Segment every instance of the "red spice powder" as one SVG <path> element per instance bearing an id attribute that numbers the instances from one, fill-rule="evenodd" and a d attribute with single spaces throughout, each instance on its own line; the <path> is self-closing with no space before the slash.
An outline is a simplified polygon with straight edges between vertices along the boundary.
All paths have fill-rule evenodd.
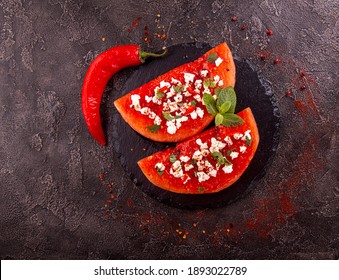
<path id="1" fill-rule="evenodd" d="M 272 36 L 273 35 L 273 31 L 270 29 L 266 31 L 266 32 L 268 36 Z"/>

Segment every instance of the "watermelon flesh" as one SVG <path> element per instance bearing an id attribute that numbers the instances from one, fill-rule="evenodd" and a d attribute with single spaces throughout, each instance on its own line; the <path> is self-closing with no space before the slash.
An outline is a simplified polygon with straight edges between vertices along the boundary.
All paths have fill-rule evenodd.
<path id="1" fill-rule="evenodd" d="M 186 194 L 202 194 L 218 192 L 228 187 L 237 181 L 247 168 L 254 156 L 259 143 L 259 135 L 257 126 L 250 107 L 236 114 L 244 120 L 244 124 L 234 127 L 228 127 L 222 126 L 214 127 L 185 141 L 178 144 L 173 148 L 169 148 L 163 151 L 158 152 L 139 161 L 138 164 L 144 174 L 153 185 L 171 192 Z"/>

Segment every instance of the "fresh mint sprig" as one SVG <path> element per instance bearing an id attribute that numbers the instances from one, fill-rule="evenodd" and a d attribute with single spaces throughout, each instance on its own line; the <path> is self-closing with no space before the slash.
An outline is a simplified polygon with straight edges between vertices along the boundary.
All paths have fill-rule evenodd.
<path id="1" fill-rule="evenodd" d="M 210 94 L 204 92 L 203 99 L 204 103 L 208 112 L 215 117 L 215 126 L 223 125 L 228 127 L 240 125 L 244 123 L 243 119 L 238 116 L 239 115 L 234 114 L 236 105 L 236 94 L 233 87 L 229 87 L 223 88 L 219 88 L 215 89 L 215 94 L 217 98 L 216 99 Z"/>

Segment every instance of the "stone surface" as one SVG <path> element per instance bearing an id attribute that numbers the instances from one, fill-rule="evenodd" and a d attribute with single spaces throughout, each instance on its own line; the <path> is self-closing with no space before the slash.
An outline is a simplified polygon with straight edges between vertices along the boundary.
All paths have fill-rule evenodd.
<path id="1" fill-rule="evenodd" d="M 339 259 L 339 186 L 337 176 L 337 118 L 339 29 L 337 1 L 278 1 L 274 0 L 236 1 L 216 1 L 185 0 L 165 1 L 51 0 L 47 1 L 1 0 L 0 5 L 0 144 L 0 259 L 143 259 L 147 258 L 164 259 L 233 259 Z M 276 157 L 257 187 L 244 198 L 224 208 L 191 211 L 174 208 L 163 204 L 144 194 L 127 176 L 120 165 L 112 143 L 102 148 L 90 137 L 82 117 L 80 98 L 82 80 L 89 64 L 97 54 L 112 46 L 129 43 L 141 44 L 145 49 L 145 25 L 152 41 L 147 49 L 154 50 L 184 42 L 206 42 L 212 45 L 227 41 L 235 55 L 254 64 L 271 83 L 281 114 L 281 135 Z M 133 69 L 127 69 L 116 75 L 108 85 L 102 107 L 105 130 L 110 140 L 113 129 L 112 113 L 115 109 L 112 103 Z M 273 29 L 273 36 L 266 35 L 267 29 Z M 274 64 L 276 58 L 281 59 L 282 63 Z M 162 39 L 161 34 L 166 34 L 167 39 Z M 230 21 L 235 14 L 237 21 Z M 266 61 L 260 58 L 265 53 Z"/>

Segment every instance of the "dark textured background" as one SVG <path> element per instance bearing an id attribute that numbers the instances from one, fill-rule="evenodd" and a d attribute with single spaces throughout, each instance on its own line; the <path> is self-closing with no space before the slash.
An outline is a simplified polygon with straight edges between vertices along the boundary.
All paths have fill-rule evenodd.
<path id="1" fill-rule="evenodd" d="M 170 1 L 104 0 L 96 1 L 52 0 L 46 1 L 0 0 L 0 135 L 0 258 L 42 258 L 137 259 L 152 258 L 189 259 L 193 258 L 280 259 L 339 259 L 339 191 L 337 173 L 338 161 L 336 131 L 338 108 L 338 1 L 311 0 L 299 1 L 288 0 L 224 1 L 178 0 Z M 146 47 L 143 30 L 147 24 L 152 41 L 149 49 L 158 50 L 162 47 L 185 42 L 206 42 L 212 45 L 227 41 L 234 53 L 241 59 L 249 59 L 272 84 L 281 114 L 281 137 L 275 160 L 255 189 L 244 198 L 224 208 L 194 211 L 182 210 L 164 205 L 151 198 L 135 187 L 118 162 L 112 143 L 101 148 L 90 136 L 82 118 L 80 103 L 80 96 L 82 81 L 89 64 L 95 55 L 111 46 L 128 43 L 140 44 Z M 112 102 L 133 69 L 120 72 L 109 84 L 102 108 L 107 134 L 112 140 L 112 115 L 115 110 Z M 153 38 L 154 33 L 167 34 L 167 39 Z M 266 36 L 267 28 L 274 30 L 273 36 Z M 267 54 L 265 62 L 259 58 L 261 54 Z M 281 59 L 283 63 L 273 64 L 275 58 Z M 238 19 L 234 23 L 230 19 L 234 14 Z M 131 25 L 139 17 L 137 27 Z M 301 85 L 306 85 L 306 90 L 300 90 Z M 291 90 L 291 96 L 284 95 Z"/>

